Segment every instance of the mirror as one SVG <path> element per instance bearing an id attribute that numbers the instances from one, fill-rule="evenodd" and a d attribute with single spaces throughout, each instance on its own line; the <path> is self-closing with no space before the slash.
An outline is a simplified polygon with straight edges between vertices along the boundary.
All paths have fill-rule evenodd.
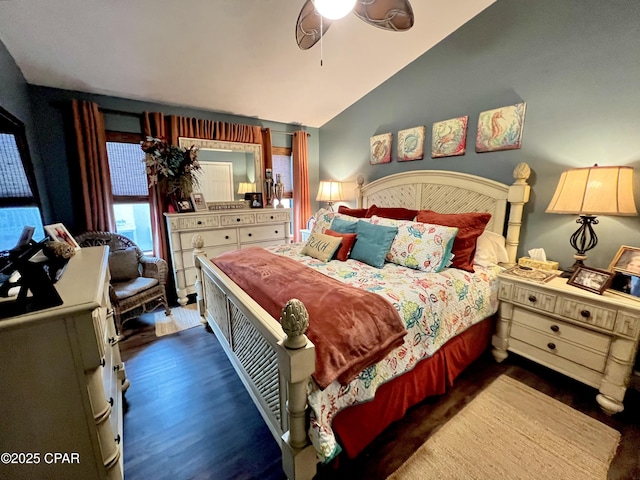
<path id="1" fill-rule="evenodd" d="M 241 182 L 248 182 L 255 183 L 257 192 L 263 192 L 263 166 L 262 145 L 256 144 L 211 140 L 183 137 L 178 138 L 179 147 L 190 148 L 192 145 L 199 149 L 198 160 L 202 165 L 206 165 L 200 178 L 201 189 L 206 202 L 243 200 L 245 195 L 238 196 L 237 192 Z M 214 189 L 208 189 L 216 192 L 207 194 L 207 186 L 215 185 Z"/>

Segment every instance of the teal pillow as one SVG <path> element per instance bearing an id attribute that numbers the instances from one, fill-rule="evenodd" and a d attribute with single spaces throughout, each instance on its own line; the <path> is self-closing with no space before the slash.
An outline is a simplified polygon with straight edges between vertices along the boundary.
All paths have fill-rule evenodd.
<path id="1" fill-rule="evenodd" d="M 330 229 L 336 232 L 341 233 L 356 233 L 357 229 L 358 221 L 349 221 L 341 219 L 342 218 L 335 217 L 330 225 Z"/>
<path id="2" fill-rule="evenodd" d="M 357 221 L 357 235 L 355 244 L 350 253 L 350 258 L 360 261 L 375 267 L 380 268 L 384 265 L 386 255 L 389 251 L 398 231 L 397 226 L 389 226 L 375 225 L 365 221 Z"/>

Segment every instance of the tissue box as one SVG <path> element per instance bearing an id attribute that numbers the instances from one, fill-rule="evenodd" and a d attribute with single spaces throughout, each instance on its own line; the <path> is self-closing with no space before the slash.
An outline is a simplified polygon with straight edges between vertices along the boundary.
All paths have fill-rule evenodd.
<path id="1" fill-rule="evenodd" d="M 534 260 L 529 257 L 521 257 L 518 261 L 518 265 L 523 266 L 534 268 L 542 270 L 559 270 L 559 262 L 551 261 L 546 261 Z"/>

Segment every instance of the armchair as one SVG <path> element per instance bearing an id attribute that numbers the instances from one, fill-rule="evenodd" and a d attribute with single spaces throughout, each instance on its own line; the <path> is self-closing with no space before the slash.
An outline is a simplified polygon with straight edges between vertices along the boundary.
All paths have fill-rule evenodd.
<path id="1" fill-rule="evenodd" d="M 98 246 L 110 246 L 109 265 L 111 276 L 109 293 L 118 332 L 121 336 L 124 322 L 156 308 L 160 305 L 164 307 L 166 316 L 171 314 L 166 295 L 166 284 L 168 273 L 168 266 L 166 261 L 158 257 L 145 256 L 137 245 L 125 236 L 116 233 L 108 232 L 90 231 L 77 236 L 76 240 L 81 247 Z"/>

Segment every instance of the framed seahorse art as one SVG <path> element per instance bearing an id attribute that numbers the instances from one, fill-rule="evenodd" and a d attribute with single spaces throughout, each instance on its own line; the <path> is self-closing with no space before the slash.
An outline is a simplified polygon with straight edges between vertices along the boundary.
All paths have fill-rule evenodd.
<path id="1" fill-rule="evenodd" d="M 479 114 L 477 135 L 476 140 L 476 152 L 484 152 L 517 149 L 521 148 L 522 136 L 526 106 L 525 102 L 516 104 L 482 112 Z"/>

